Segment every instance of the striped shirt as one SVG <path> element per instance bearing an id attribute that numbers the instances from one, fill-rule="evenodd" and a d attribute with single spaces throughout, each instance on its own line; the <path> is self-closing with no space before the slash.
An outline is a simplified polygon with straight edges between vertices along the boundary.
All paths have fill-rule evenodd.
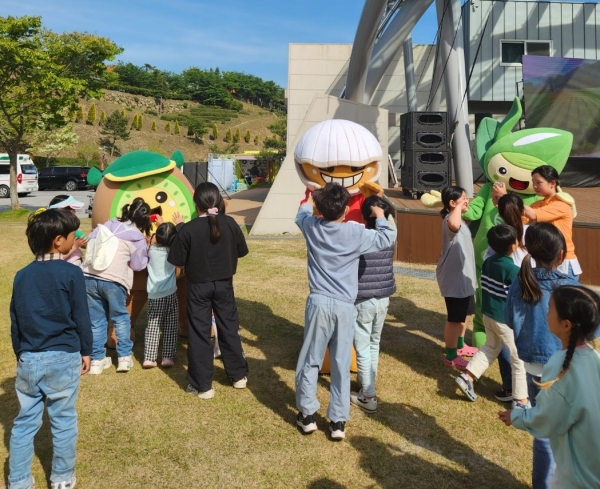
<path id="1" fill-rule="evenodd" d="M 482 299 L 482 313 L 500 323 L 505 323 L 504 316 L 504 309 L 509 288 L 512 283 L 516 278 L 520 268 L 516 266 L 510 256 L 495 254 L 485 260 L 482 269 L 481 277 Z"/>

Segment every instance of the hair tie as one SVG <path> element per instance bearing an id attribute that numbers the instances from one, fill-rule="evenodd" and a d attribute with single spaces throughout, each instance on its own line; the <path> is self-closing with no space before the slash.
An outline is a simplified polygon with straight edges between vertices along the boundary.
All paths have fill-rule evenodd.
<path id="1" fill-rule="evenodd" d="M 210 215 L 217 215 L 218 213 L 218 208 L 214 207 L 207 209 L 207 214 Z"/>

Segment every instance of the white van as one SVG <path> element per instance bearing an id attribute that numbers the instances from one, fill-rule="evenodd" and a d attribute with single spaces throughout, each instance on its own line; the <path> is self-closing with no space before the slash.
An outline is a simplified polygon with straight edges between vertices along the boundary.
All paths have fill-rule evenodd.
<path id="1" fill-rule="evenodd" d="M 17 192 L 19 197 L 25 196 L 32 192 L 38 191 L 38 172 L 34 163 L 27 154 L 19 154 L 17 160 Z M 6 153 L 0 153 L 0 198 L 10 197 L 10 188 L 9 155 Z"/>

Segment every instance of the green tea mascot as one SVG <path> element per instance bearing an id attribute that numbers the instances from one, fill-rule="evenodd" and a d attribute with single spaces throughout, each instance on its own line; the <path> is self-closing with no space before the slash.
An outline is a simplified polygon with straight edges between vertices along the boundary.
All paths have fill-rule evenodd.
<path id="1" fill-rule="evenodd" d="M 511 110 L 501 123 L 491 118 L 484 118 L 477 130 L 475 142 L 477 158 L 488 180 L 470 202 L 468 211 L 463 216 L 464 220 L 473 222 L 480 221 L 474 240 L 477 278 L 480 282 L 483 259 L 488 247 L 487 234 L 490 228 L 502 222 L 492 198 L 493 185 L 498 182 L 502 182 L 508 191 L 519 193 L 527 206 L 540 199 L 533 190 L 531 171 L 542 165 L 551 165 L 560 174 L 564 168 L 571 150 L 573 135 L 566 131 L 549 128 L 526 129 L 514 132 L 512 130 L 521 117 L 522 109 L 518 98 L 515 98 Z M 481 312 L 481 288 L 479 283 L 476 295 L 476 311 L 473 328 L 473 345 L 479 348 L 485 343 L 485 332 Z M 440 201 L 440 195 L 436 191 L 422 196 L 421 201 L 428 206 L 436 206 Z M 574 206 L 572 199 L 568 194 L 560 192 L 558 197 Z"/>
<path id="2" fill-rule="evenodd" d="M 180 170 L 184 162 L 183 155 L 177 150 L 170 158 L 156 153 L 145 151 L 135 151 L 126 154 L 117 159 L 102 173 L 94 168 L 88 173 L 88 183 L 93 186 L 97 186 L 92 212 L 92 228 L 113 218 L 120 216 L 123 206 L 132 202 L 135 198 L 140 197 L 152 208 L 152 214 L 160 214 L 165 222 L 172 221 L 174 212 L 180 213 L 186 223 L 197 215 L 193 199 L 193 189 L 188 180 Z M 131 315 L 132 340 L 136 321 L 147 300 L 146 284 L 148 272 L 144 271 L 134 273 L 133 287 L 127 300 L 127 309 Z M 179 321 L 182 335 L 187 336 L 187 320 L 185 302 L 186 287 L 185 276 L 178 281 L 178 293 L 180 317 Z M 115 347 L 115 337 L 112 325 L 107 346 Z"/>

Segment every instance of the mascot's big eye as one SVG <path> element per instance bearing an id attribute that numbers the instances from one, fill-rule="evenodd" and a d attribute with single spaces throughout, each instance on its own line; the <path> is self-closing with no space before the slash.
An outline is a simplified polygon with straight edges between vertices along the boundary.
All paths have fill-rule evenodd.
<path id="1" fill-rule="evenodd" d="M 323 168 L 324 171 L 330 173 L 334 172 L 334 168 L 336 167 L 331 166 L 333 167 L 329 167 Z"/>
<path id="2" fill-rule="evenodd" d="M 500 175 L 506 175 L 507 173 L 507 169 L 504 167 L 499 167 L 498 170 L 497 170 Z"/>
<path id="3" fill-rule="evenodd" d="M 158 203 L 162 203 L 166 202 L 167 198 L 167 194 L 165 192 L 161 191 L 156 194 L 155 198 Z"/>
<path id="4" fill-rule="evenodd" d="M 353 167 L 355 166 L 351 167 L 351 171 L 353 172 L 357 172 L 363 169 L 363 167 Z"/>

